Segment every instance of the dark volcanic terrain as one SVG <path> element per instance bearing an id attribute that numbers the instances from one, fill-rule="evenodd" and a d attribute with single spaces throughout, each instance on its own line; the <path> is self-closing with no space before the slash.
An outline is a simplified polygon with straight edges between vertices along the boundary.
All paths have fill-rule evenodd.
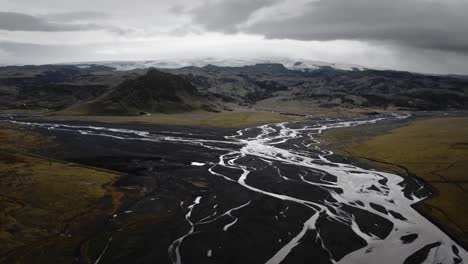
<path id="1" fill-rule="evenodd" d="M 467 257 L 466 251 L 448 236 L 416 211 L 412 206 L 432 195 L 432 189 L 419 179 L 381 172 L 355 164 L 353 160 L 333 155 L 328 151 L 320 149 L 316 136 L 323 131 L 331 128 L 350 127 L 380 122 L 399 123 L 410 117 L 407 113 L 345 120 L 312 118 L 306 121 L 285 124 L 267 125 L 239 130 L 190 128 L 141 125 L 107 125 L 98 123 L 72 122 L 53 123 L 42 119 L 14 116 L 3 116 L 5 121 L 55 139 L 61 151 L 49 153 L 65 161 L 118 171 L 124 174 L 114 185 L 125 194 L 119 210 L 85 237 L 69 257 L 83 263 L 305 263 L 313 260 L 322 263 L 419 263 L 425 261 L 440 263 L 462 263 Z M 52 244 L 47 251 L 30 250 L 21 254 L 22 259 L 34 258 L 38 262 L 46 262 L 54 248 Z M 8 262 L 13 261 L 19 256 L 13 251 L 4 258 Z M 74 231 L 65 229 L 61 232 L 66 239 Z"/>
<path id="2" fill-rule="evenodd" d="M 279 64 L 270 63 L 238 67 L 207 66 L 172 69 L 138 69 L 123 71 L 100 65 L 0 66 L 0 164 L 5 170 L 1 172 L 0 262 L 11 263 L 233 263 L 355 263 L 409 264 L 424 263 L 464 263 L 468 258 L 465 245 L 420 213 L 420 203 L 437 194 L 436 190 L 416 175 L 385 172 L 355 158 L 333 154 L 319 143 L 319 135 L 326 130 L 378 124 L 396 127 L 413 118 L 465 114 L 468 104 L 468 79 L 457 76 L 435 76 L 404 72 L 354 68 L 346 70 L 325 66 L 312 69 L 292 69 Z M 319 115 L 317 109 L 350 112 L 349 116 Z M 463 148 L 467 143 L 460 136 L 454 147 Z M 426 110 L 445 110 L 431 113 Z"/>
<path id="3" fill-rule="evenodd" d="M 202 68 L 190 67 L 172 71 L 174 72 L 188 75 L 193 78 L 195 85 L 202 91 L 215 94 L 226 100 L 233 100 L 240 103 L 254 104 L 262 100 L 274 97 L 287 101 L 305 100 L 323 107 L 331 107 L 344 106 L 349 108 L 370 107 L 385 108 L 392 107 L 409 108 L 423 110 L 466 109 L 468 105 L 468 83 L 466 79 L 440 76 L 429 76 L 405 72 L 369 70 L 341 70 L 330 67 L 321 67 L 320 69 L 299 71 L 286 69 L 282 64 L 258 64 L 253 66 L 237 67 L 220 67 L 208 65 Z"/>
<path id="4" fill-rule="evenodd" d="M 148 113 L 172 113 L 190 111 L 200 109 L 208 111 L 216 111 L 218 106 L 209 102 L 210 97 L 204 97 L 200 95 L 195 87 L 191 84 L 189 79 L 168 73 L 162 72 L 155 69 L 151 69 L 144 75 L 135 79 L 130 79 L 125 81 L 109 92 L 94 100 L 81 103 L 69 109 L 84 114 L 107 115 L 136 115 L 147 112 Z"/>
<path id="5" fill-rule="evenodd" d="M 153 112 L 172 113 L 200 109 L 210 111 L 217 111 L 238 106 L 249 106 L 266 105 L 269 110 L 277 110 L 278 102 L 303 102 L 307 105 L 325 108 L 334 108 L 338 107 L 348 109 L 359 108 L 433 110 L 468 109 L 468 79 L 454 76 L 435 76 L 404 72 L 366 69 L 342 70 L 326 66 L 317 69 L 291 70 L 280 64 L 258 64 L 253 66 L 233 67 L 222 67 L 210 65 L 203 67 L 188 67 L 177 69 L 146 70 L 116 71 L 110 67 L 96 65 L 76 66 L 47 65 L 43 66 L 14 66 L 0 67 L 0 101 L 2 109 L 15 109 L 61 111 L 62 114 L 86 115 L 136 115 L 142 112 Z"/>

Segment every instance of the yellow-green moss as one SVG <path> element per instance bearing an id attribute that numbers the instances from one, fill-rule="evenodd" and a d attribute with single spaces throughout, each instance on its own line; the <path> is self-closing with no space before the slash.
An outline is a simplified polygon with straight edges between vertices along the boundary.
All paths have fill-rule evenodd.
<path id="1" fill-rule="evenodd" d="M 296 116 L 276 114 L 276 113 L 252 111 L 237 111 L 216 113 L 200 111 L 194 111 L 180 114 L 165 114 L 155 113 L 150 115 L 134 116 L 51 116 L 50 119 L 68 120 L 95 121 L 113 123 L 138 123 L 153 124 L 170 125 L 193 126 L 220 127 L 226 127 L 231 128 L 252 126 L 256 125 L 281 122 L 302 120 L 303 118 Z"/>
<path id="2" fill-rule="evenodd" d="M 106 196 L 110 197 L 113 203 L 107 208 L 105 213 L 111 214 L 117 208 L 120 197 L 119 193 L 115 192 L 111 186 L 106 185 L 117 179 L 117 173 L 55 161 L 29 155 L 25 152 L 41 145 L 42 138 L 37 134 L 19 130 L 12 124 L 8 129 L 5 124 L 0 129 L 0 257 L 0 262 L 7 261 L 2 257 L 8 257 L 8 261 L 26 262 L 41 259 L 58 260 L 53 263 L 62 262 L 51 255 L 61 256 L 65 262 L 70 261 L 73 256 L 75 248 L 79 242 L 79 237 L 74 234 L 72 238 L 60 234 L 66 230 L 72 233 L 71 229 L 92 218 L 99 203 Z"/>

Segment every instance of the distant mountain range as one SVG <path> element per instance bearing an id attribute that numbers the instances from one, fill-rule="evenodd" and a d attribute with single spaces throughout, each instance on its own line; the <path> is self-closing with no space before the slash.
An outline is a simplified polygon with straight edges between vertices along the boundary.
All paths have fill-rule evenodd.
<path id="1" fill-rule="evenodd" d="M 171 113 L 195 110 L 218 111 L 231 108 L 236 105 L 254 107 L 267 104 L 268 108 L 282 112 L 281 106 L 285 101 L 290 103 L 301 102 L 302 107 L 341 108 L 345 109 L 360 108 L 387 108 L 425 110 L 468 109 L 468 79 L 463 76 L 438 76 L 396 71 L 369 69 L 355 65 L 343 65 L 314 62 L 285 61 L 281 63 L 260 63 L 249 65 L 246 60 L 230 61 L 209 61 L 195 61 L 200 65 L 191 65 L 191 61 L 179 61 L 175 63 L 149 61 L 143 62 L 102 62 L 95 64 L 24 66 L 12 66 L 0 67 L 0 109 L 47 109 L 65 114 L 90 115 L 135 115 L 156 112 Z M 158 69 L 147 69 L 156 65 Z"/>
<path id="2" fill-rule="evenodd" d="M 364 70 L 368 68 L 358 65 L 351 64 L 331 63 L 316 61 L 305 60 L 279 59 L 272 60 L 266 59 L 223 59 L 205 58 L 203 59 L 169 60 L 126 61 L 95 62 L 83 63 L 73 63 L 81 67 L 88 67 L 92 65 L 101 65 L 114 68 L 119 71 L 127 71 L 136 69 L 157 68 L 174 69 L 192 66 L 197 67 L 203 67 L 209 65 L 213 65 L 221 67 L 236 67 L 249 66 L 259 64 L 283 64 L 287 69 L 307 71 L 320 69 L 322 67 L 330 67 L 342 70 Z"/>

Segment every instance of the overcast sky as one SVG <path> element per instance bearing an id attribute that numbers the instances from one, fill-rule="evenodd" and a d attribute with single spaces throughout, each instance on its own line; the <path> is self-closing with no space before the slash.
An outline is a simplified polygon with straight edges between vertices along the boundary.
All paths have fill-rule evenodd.
<path id="1" fill-rule="evenodd" d="M 189 59 L 210 57 L 217 58 L 250 58 L 269 59 L 282 58 L 315 60 L 330 62 L 359 64 L 365 66 L 433 73 L 445 73 L 468 74 L 468 0 L 258 0 L 82 0 L 78 1 L 60 0 L 0 0 L 0 64 L 38 64 L 64 62 L 115 60 L 146 60 Z"/>

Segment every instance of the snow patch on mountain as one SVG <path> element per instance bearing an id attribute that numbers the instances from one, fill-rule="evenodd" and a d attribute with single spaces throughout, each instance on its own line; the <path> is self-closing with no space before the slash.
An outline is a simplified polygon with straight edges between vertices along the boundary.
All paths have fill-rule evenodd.
<path id="1" fill-rule="evenodd" d="M 359 65 L 349 64 L 330 63 L 318 61 L 285 59 L 220 59 L 207 58 L 205 59 L 173 60 L 157 60 L 135 61 L 120 61 L 98 62 L 76 64 L 82 66 L 96 64 L 115 68 L 118 71 L 127 71 L 137 69 L 144 69 L 153 67 L 158 68 L 174 69 L 192 66 L 199 67 L 203 67 L 207 65 L 212 65 L 224 67 L 238 67 L 254 65 L 260 63 L 278 63 L 282 64 L 287 68 L 291 70 L 308 71 L 316 70 L 325 67 L 329 67 L 341 70 L 366 70 L 367 68 Z"/>

